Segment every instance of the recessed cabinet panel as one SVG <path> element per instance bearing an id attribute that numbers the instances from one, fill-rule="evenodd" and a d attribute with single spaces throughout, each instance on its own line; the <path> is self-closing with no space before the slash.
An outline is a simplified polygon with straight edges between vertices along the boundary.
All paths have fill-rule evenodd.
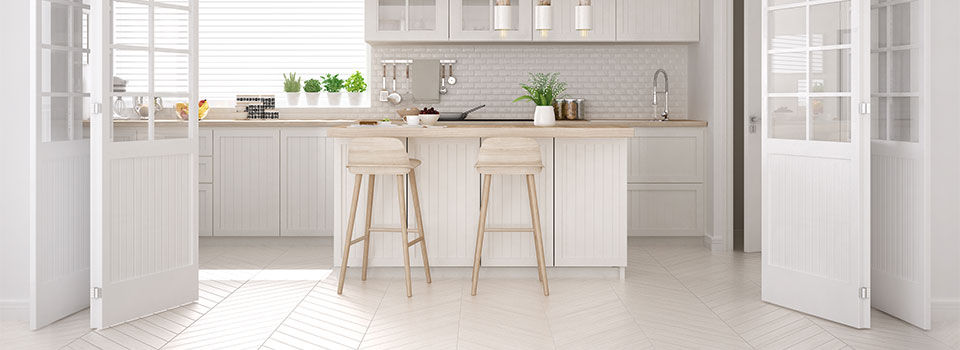
<path id="1" fill-rule="evenodd" d="M 634 236 L 702 236 L 703 218 L 703 184 L 628 184 L 629 235 Z"/>
<path id="2" fill-rule="evenodd" d="M 636 130 L 637 136 L 630 139 L 629 176 L 629 183 L 698 183 L 703 182 L 703 131 L 699 128 L 658 128 L 654 129 L 640 128 Z"/>
<path id="3" fill-rule="evenodd" d="M 200 156 L 198 161 L 199 183 L 213 183 L 213 157 Z"/>
<path id="4" fill-rule="evenodd" d="M 213 229 L 217 236 L 279 236 L 279 169 L 279 129 L 242 128 L 232 129 L 223 128 L 216 131 L 214 138 L 214 220 Z"/>
<path id="5" fill-rule="evenodd" d="M 450 41 L 487 41 L 492 42 L 515 41 L 531 41 L 533 29 L 532 20 L 532 0 L 517 0 L 511 1 L 510 10 L 510 30 L 500 31 L 494 30 L 495 15 L 494 17 L 495 0 L 450 0 Z"/>
<path id="6" fill-rule="evenodd" d="M 365 40 L 370 42 L 397 41 L 445 41 L 449 40 L 448 31 L 448 0 L 365 0 Z"/>
<path id="7" fill-rule="evenodd" d="M 699 41 L 699 0 L 617 0 L 618 4 L 617 31 L 617 41 L 670 42 L 694 42 Z"/>
<path id="8" fill-rule="evenodd" d="M 323 131 L 318 128 L 286 128 L 281 130 L 280 156 L 281 168 L 280 176 L 281 196 L 281 236 L 331 236 L 333 227 L 334 185 L 333 161 L 334 155 L 333 139 L 323 137 Z"/>
<path id="9" fill-rule="evenodd" d="M 213 221 L 213 185 L 209 184 L 199 184 L 199 190 L 198 195 L 199 201 L 199 236 L 213 236 L 213 229 L 212 225 Z"/>
<path id="10" fill-rule="evenodd" d="M 592 8 L 592 29 L 587 31 L 580 31 L 576 30 L 575 13 L 579 0 L 552 0 L 550 10 L 552 17 L 552 29 L 547 31 L 540 31 L 534 30 L 533 41 L 568 42 L 611 42 L 616 40 L 617 20 L 617 0 L 592 0 L 591 4 Z M 532 27 L 536 28 L 536 13 L 534 13 Z M 534 6 L 534 12 L 538 8 Z"/>

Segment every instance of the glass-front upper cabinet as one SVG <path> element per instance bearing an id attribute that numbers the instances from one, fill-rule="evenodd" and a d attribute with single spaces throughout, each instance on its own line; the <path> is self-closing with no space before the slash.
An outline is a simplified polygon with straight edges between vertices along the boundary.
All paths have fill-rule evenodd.
<path id="1" fill-rule="evenodd" d="M 450 40 L 455 41 L 532 41 L 532 5 L 536 0 L 450 0 Z"/>
<path id="2" fill-rule="evenodd" d="M 448 41 L 448 0 L 365 0 L 365 40 L 369 42 L 386 41 Z"/>

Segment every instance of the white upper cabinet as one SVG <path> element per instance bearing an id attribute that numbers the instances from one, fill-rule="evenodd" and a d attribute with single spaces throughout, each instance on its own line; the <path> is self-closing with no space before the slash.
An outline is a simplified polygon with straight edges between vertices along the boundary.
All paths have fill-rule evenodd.
<path id="1" fill-rule="evenodd" d="M 533 11 L 533 41 L 566 42 L 611 42 L 617 39 L 617 0 L 591 0 L 591 29 L 584 31 L 576 30 L 576 7 L 580 0 L 552 0 L 548 10 L 552 19 L 551 29 L 544 31 L 537 30 L 537 15 L 538 7 L 534 4 Z M 539 2 L 534 0 L 533 4 Z"/>
<path id="2" fill-rule="evenodd" d="M 448 0 L 365 0 L 365 40 L 374 42 L 381 41 L 449 41 L 448 28 Z"/>
<path id="3" fill-rule="evenodd" d="M 535 0 L 510 0 L 509 13 L 507 20 L 509 30 L 495 30 L 495 0 L 450 0 L 450 41 L 485 41 L 489 42 L 506 41 L 531 41 L 533 29 L 532 20 L 532 4 Z"/>
<path id="4" fill-rule="evenodd" d="M 617 0 L 618 5 L 617 30 L 617 41 L 654 42 L 694 42 L 699 41 L 699 0 Z"/>

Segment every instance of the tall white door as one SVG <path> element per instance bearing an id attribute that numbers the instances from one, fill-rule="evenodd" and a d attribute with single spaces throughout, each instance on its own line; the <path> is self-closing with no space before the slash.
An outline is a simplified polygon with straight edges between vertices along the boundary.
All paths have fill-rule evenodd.
<path id="1" fill-rule="evenodd" d="M 32 40 L 31 64 L 30 68 L 34 78 L 31 88 L 33 106 L 31 116 L 30 153 L 30 323 L 33 330 L 88 307 L 89 269 L 89 187 L 90 147 L 89 138 L 84 134 L 83 121 L 87 118 L 90 104 L 90 74 L 88 40 L 85 30 L 89 13 L 88 1 L 63 1 L 42 0 L 31 2 Z"/>
<path id="2" fill-rule="evenodd" d="M 101 104 L 100 113 L 92 115 L 91 130 L 91 304 L 91 327 L 103 328 L 195 301 L 198 297 L 198 224 L 197 35 L 197 0 L 105 0 L 96 2 L 92 12 L 96 17 L 93 37 L 100 39 L 94 51 L 102 54 L 98 64 L 102 70 L 95 100 Z M 174 105 L 179 102 L 189 107 L 189 121 L 168 123 L 166 134 L 184 137 L 156 139 L 156 120 L 178 118 Z M 130 127 L 142 129 L 148 136 L 146 140 L 124 142 L 113 138 L 114 127 L 124 118 Z"/>
<path id="3" fill-rule="evenodd" d="M 873 294 L 873 307 L 927 330 L 931 327 L 930 224 L 930 134 L 928 46 L 930 25 L 928 0 L 881 1 L 872 0 L 871 17 L 871 73 L 874 116 L 871 123 L 872 207 L 872 249 L 871 253 Z"/>
<path id="4" fill-rule="evenodd" d="M 868 328 L 870 324 L 870 208 L 869 65 L 869 0 L 807 1 L 769 0 L 764 2 L 763 23 L 762 180 L 762 300 L 858 328 Z"/>

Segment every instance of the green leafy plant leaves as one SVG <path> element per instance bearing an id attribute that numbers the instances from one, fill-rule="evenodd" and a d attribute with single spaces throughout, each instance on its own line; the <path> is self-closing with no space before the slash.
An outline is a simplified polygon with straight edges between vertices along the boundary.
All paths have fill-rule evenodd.
<path id="1" fill-rule="evenodd" d="M 301 78 L 297 77 L 296 73 L 292 72 L 288 74 L 283 74 L 284 78 L 284 91 L 291 93 L 300 92 L 301 84 Z"/>
<path id="2" fill-rule="evenodd" d="M 310 79 L 306 81 L 305 80 L 303 87 L 304 92 L 313 93 L 323 91 L 323 86 L 321 86 L 321 82 L 318 80 L 314 79 Z"/>
<path id="3" fill-rule="evenodd" d="M 559 73 L 530 73 L 530 79 L 525 83 L 519 85 L 528 93 L 517 98 L 512 102 L 517 102 L 527 100 L 534 102 L 538 106 L 552 106 L 556 99 L 564 97 L 567 85 L 565 82 L 559 80 Z"/>
<path id="4" fill-rule="evenodd" d="M 364 80 L 363 75 L 358 71 L 357 71 L 345 80 L 345 88 L 347 92 L 357 93 L 366 91 L 367 85 Z"/>
<path id="5" fill-rule="evenodd" d="M 323 78 L 322 83 L 326 92 L 330 93 L 334 93 L 338 92 L 343 89 L 344 85 L 344 80 L 340 79 L 338 74 L 326 74 Z"/>

